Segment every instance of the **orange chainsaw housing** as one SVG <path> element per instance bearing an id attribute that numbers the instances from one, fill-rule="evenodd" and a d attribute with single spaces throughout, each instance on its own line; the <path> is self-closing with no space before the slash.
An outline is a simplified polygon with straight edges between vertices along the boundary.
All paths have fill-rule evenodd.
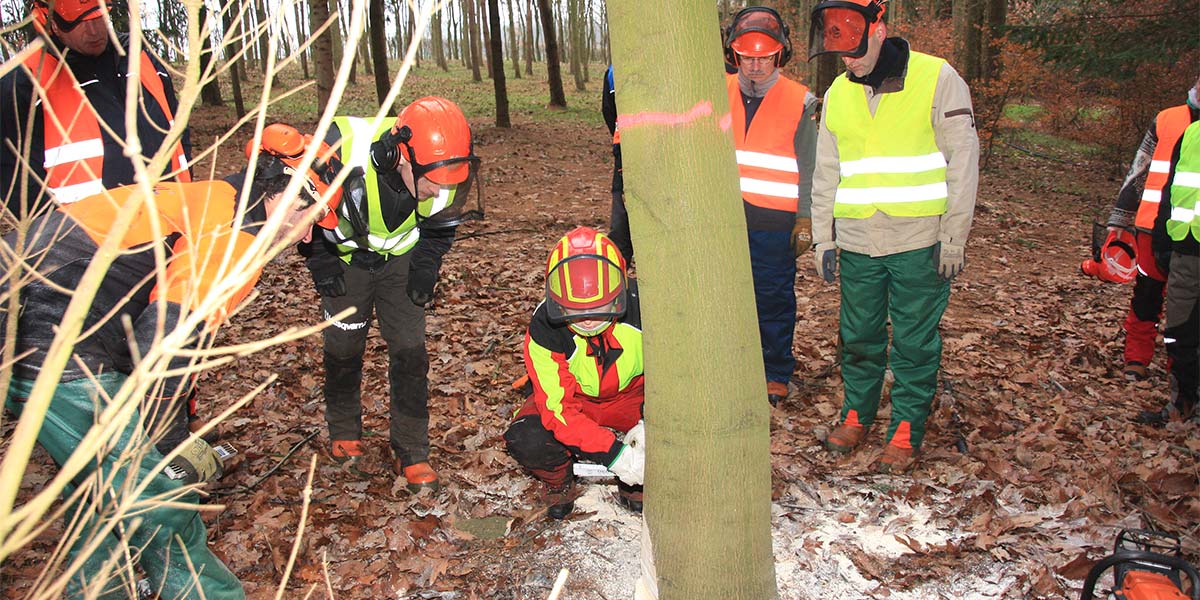
<path id="1" fill-rule="evenodd" d="M 1130 571 L 1124 578 L 1121 588 L 1115 592 L 1115 597 L 1122 600 L 1189 600 L 1187 596 L 1166 576 L 1160 573 L 1155 573 L 1144 571 Z"/>

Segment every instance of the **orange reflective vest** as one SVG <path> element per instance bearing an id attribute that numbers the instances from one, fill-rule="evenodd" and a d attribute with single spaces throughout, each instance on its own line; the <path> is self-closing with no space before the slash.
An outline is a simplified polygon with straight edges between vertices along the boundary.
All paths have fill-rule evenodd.
<path id="1" fill-rule="evenodd" d="M 1142 231 L 1153 231 L 1155 219 L 1158 213 L 1162 192 L 1168 179 L 1174 146 L 1191 123 L 1191 108 L 1185 104 L 1165 109 L 1159 112 L 1155 121 L 1157 141 L 1135 220 L 1135 226 Z"/>
<path id="2" fill-rule="evenodd" d="M 46 186 L 59 204 L 67 204 L 103 191 L 104 142 L 99 117 L 69 68 L 48 52 L 41 51 L 25 59 L 25 65 L 37 79 L 40 86 L 39 99 L 42 105 L 44 153 L 43 164 L 46 174 Z M 174 118 L 156 68 L 146 52 L 141 52 L 140 80 L 143 87 L 155 100 L 169 121 Z M 170 166 L 174 177 L 179 182 L 191 182 L 187 159 L 181 142 L 176 142 Z"/>
<path id="3" fill-rule="evenodd" d="M 795 150 L 795 134 L 803 114 L 808 88 L 781 75 L 762 100 L 747 131 L 745 110 L 737 75 L 727 75 L 727 89 L 731 111 L 733 131 L 743 199 L 750 204 L 762 208 L 796 213 L 799 194 L 799 172 Z"/>

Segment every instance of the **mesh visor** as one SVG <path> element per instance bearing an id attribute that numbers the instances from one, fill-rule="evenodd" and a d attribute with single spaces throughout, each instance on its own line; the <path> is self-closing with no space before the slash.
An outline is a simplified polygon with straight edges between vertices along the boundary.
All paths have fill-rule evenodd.
<path id="1" fill-rule="evenodd" d="M 556 264 L 548 273 L 546 284 L 546 304 L 549 318 L 552 323 L 564 323 L 570 321 L 596 319 L 613 319 L 624 315 L 626 307 L 626 279 L 621 267 L 608 258 L 595 254 L 582 254 L 569 257 Z"/>
<path id="2" fill-rule="evenodd" d="M 458 169 L 463 178 L 456 183 L 443 183 L 430 176 L 429 180 L 439 184 L 439 193 L 432 198 L 421 200 L 416 213 L 417 225 L 423 229 L 440 229 L 456 227 L 464 222 L 474 220 L 483 220 L 484 216 L 481 188 L 476 182 L 479 159 L 473 156 L 468 158 L 452 159 L 441 163 L 454 163 L 453 167 Z M 414 165 L 414 179 L 419 182 L 418 166 Z M 446 169 L 446 164 L 425 172 L 432 172 L 437 169 Z"/>
<path id="3" fill-rule="evenodd" d="M 835 5 L 822 8 L 814 12 L 811 22 L 809 41 L 809 58 L 830 53 L 856 58 L 864 56 L 867 51 L 869 22 L 863 12 L 852 4 L 847 3 L 841 6 Z"/>

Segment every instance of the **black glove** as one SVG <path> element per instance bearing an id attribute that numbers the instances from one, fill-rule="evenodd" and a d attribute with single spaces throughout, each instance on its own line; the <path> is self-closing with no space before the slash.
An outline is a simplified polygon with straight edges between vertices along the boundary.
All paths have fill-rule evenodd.
<path id="1" fill-rule="evenodd" d="M 306 264 L 312 277 L 316 291 L 323 297 L 338 297 L 346 294 L 346 290 L 344 278 L 344 264 L 341 259 L 321 249 L 313 247 L 324 242 L 315 239 L 308 249 L 309 253 L 306 259 Z"/>
<path id="2" fill-rule="evenodd" d="M 313 273 L 314 285 L 317 292 L 324 297 L 338 297 L 346 295 L 346 290 L 344 276 L 341 271 L 336 274 L 317 279 L 317 273 Z"/>
<path id="3" fill-rule="evenodd" d="M 432 301 L 437 277 L 436 273 L 428 270 L 420 269 L 410 269 L 406 291 L 411 301 L 416 305 L 424 308 Z"/>

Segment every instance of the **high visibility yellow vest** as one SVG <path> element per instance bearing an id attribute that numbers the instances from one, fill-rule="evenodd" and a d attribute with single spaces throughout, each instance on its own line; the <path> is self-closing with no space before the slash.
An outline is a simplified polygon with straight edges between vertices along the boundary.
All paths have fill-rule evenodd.
<path id="1" fill-rule="evenodd" d="M 1191 124 L 1185 131 L 1180 144 L 1179 157 L 1176 163 L 1170 193 L 1171 209 L 1170 216 L 1166 223 L 1166 230 L 1171 240 L 1182 241 L 1190 234 L 1195 239 L 1200 241 L 1200 214 L 1197 210 L 1197 201 L 1200 196 L 1200 121 Z"/>
<path id="2" fill-rule="evenodd" d="M 836 79 L 829 90 L 826 125 L 837 141 L 841 178 L 835 197 L 834 216 L 844 218 L 868 218 L 878 210 L 892 216 L 909 217 L 932 216 L 945 213 L 947 205 L 946 159 L 937 146 L 931 118 L 932 105 L 939 73 L 945 60 L 921 53 L 910 52 L 903 91 L 882 94 L 874 116 L 870 112 L 864 87 L 850 81 L 844 73 Z"/>
<path id="3" fill-rule="evenodd" d="M 327 238 L 336 245 L 343 260 L 350 262 L 352 251 L 360 249 L 393 256 L 403 255 L 413 249 L 420 237 L 420 231 L 417 225 L 417 212 L 422 217 L 429 217 L 450 206 L 454 202 L 455 186 L 443 186 L 437 196 L 417 202 L 411 200 L 411 195 L 381 189 L 381 184 L 370 158 L 370 145 L 385 131 L 393 126 L 395 118 L 366 119 L 355 117 L 336 117 L 333 122 L 340 133 L 341 144 L 339 155 L 345 167 L 361 167 L 364 172 L 369 230 L 365 236 L 355 230 L 347 215 L 350 208 L 345 202 L 337 208 L 339 219 L 336 229 L 323 231 Z M 384 211 L 381 200 L 384 193 L 412 202 L 409 216 L 397 227 L 389 230 L 383 217 Z M 387 210 L 396 210 L 393 206 Z"/>

